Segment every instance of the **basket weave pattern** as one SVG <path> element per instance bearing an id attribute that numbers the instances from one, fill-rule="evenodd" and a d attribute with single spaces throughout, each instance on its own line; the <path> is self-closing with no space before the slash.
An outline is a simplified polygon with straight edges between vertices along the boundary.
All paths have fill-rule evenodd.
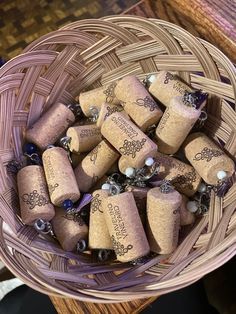
<path id="1" fill-rule="evenodd" d="M 58 101 L 68 104 L 75 103 L 75 99 L 81 91 L 98 87 L 130 74 L 142 79 L 148 74 L 163 70 L 174 71 L 195 88 L 202 89 L 210 94 L 207 110 L 208 118 L 204 131 L 210 136 L 225 143 L 224 149 L 234 158 L 236 151 L 236 114 L 234 109 L 236 86 L 236 72 L 232 63 L 216 48 L 210 44 L 193 36 L 179 27 L 164 21 L 130 16 L 112 16 L 97 20 L 86 20 L 78 21 L 40 38 L 27 47 L 23 54 L 11 60 L 0 69 L 0 121 L 1 125 L 0 144 L 0 257 L 13 273 L 30 286 L 44 293 L 59 296 L 66 296 L 92 302 L 119 302 L 166 293 L 190 284 L 227 261 L 236 253 L 236 186 L 235 182 L 222 200 L 212 192 L 209 213 L 201 218 L 171 256 L 157 256 L 140 266 L 115 263 L 103 265 L 95 262 L 86 254 L 65 253 L 52 239 L 39 237 L 36 231 L 31 227 L 23 225 L 17 216 L 18 204 L 15 176 L 7 174 L 6 167 L 9 161 L 21 158 L 25 129 L 37 120 L 42 112 Z"/>

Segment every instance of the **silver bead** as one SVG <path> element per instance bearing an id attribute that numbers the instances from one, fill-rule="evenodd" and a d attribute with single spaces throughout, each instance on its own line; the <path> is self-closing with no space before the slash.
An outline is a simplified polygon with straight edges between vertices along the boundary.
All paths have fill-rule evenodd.
<path id="1" fill-rule="evenodd" d="M 110 251 L 109 251 L 105 249 L 100 249 L 98 253 L 98 257 L 99 261 L 103 262 L 107 260 L 110 254 Z"/>
<path id="2" fill-rule="evenodd" d="M 87 248 L 87 244 L 85 240 L 83 239 L 82 239 L 78 241 L 77 246 L 77 251 L 80 252 L 84 252 L 86 249 Z"/>
<path id="3" fill-rule="evenodd" d="M 198 211 L 198 207 L 196 202 L 194 201 L 189 201 L 187 204 L 187 209 L 192 213 L 196 213 Z"/>
<path id="4" fill-rule="evenodd" d="M 207 192 L 206 191 L 207 189 L 206 184 L 202 183 L 201 183 L 198 188 L 198 192 L 201 193 Z"/>

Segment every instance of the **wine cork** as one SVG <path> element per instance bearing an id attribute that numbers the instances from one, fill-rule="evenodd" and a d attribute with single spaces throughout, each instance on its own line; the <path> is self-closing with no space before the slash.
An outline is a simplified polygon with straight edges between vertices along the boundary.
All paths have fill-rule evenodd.
<path id="1" fill-rule="evenodd" d="M 110 234 L 114 250 L 116 254 L 117 258 L 120 262 L 127 262 L 131 261 L 148 254 L 150 250 L 149 246 L 144 230 L 132 192 L 125 192 L 120 194 L 112 196 L 107 197 L 104 201 L 104 211 L 106 223 Z"/>
<path id="2" fill-rule="evenodd" d="M 165 111 L 156 129 L 156 138 L 158 146 L 159 151 L 166 154 L 173 154 L 177 152 L 182 144 L 195 123 L 198 119 L 201 113 L 201 111 L 192 107 L 188 106 L 184 104 L 181 97 L 176 97 L 171 100 L 169 107 Z"/>
<path id="3" fill-rule="evenodd" d="M 216 185 L 220 179 L 216 176 L 220 171 L 224 171 L 226 175 L 225 179 L 229 177 L 234 173 L 235 169 L 234 162 L 224 153 L 222 149 L 218 146 L 209 138 L 204 134 L 199 132 L 189 135 L 184 144 L 184 150 L 186 157 L 189 161 L 206 183 L 213 185 Z"/>
<path id="4" fill-rule="evenodd" d="M 117 84 L 115 88 L 115 92 L 116 96 L 120 101 L 125 110 L 135 123 L 141 130 L 146 131 L 148 127 L 152 125 L 157 123 L 160 119 L 162 115 L 162 111 L 146 89 L 140 81 L 134 76 L 127 76 L 117 82 Z"/>
<path id="5" fill-rule="evenodd" d="M 109 191 L 105 190 L 96 190 L 92 195 L 93 197 L 90 208 L 90 212 L 89 235 L 89 248 L 94 249 L 111 249 L 113 248 L 110 236 L 108 229 L 106 225 L 104 214 L 104 199 L 108 197 L 109 195 Z"/>
<path id="6" fill-rule="evenodd" d="M 151 188 L 146 187 L 130 186 L 128 186 L 125 191 L 132 192 L 134 197 L 137 208 L 143 225 L 145 228 L 146 222 L 146 212 L 147 198 L 147 194 L 150 189 Z"/>
<path id="7" fill-rule="evenodd" d="M 91 188 L 99 179 L 103 177 L 116 160 L 118 159 L 119 155 L 118 153 L 110 144 L 103 140 L 89 153 L 75 169 L 75 174 L 80 191 L 84 192 L 88 192 Z"/>
<path id="8" fill-rule="evenodd" d="M 55 213 L 54 206 L 51 204 L 48 191 L 45 177 L 44 172 L 42 167 L 37 165 L 31 165 L 23 168 L 18 172 L 17 177 L 17 183 L 19 195 L 21 216 L 23 223 L 29 225 L 33 225 L 37 219 L 42 219 L 46 221 L 50 221 L 54 217 Z"/>
<path id="9" fill-rule="evenodd" d="M 89 124 L 91 125 L 86 125 L 76 126 L 70 127 L 67 131 L 66 136 L 70 138 L 70 145 L 69 143 L 70 151 L 73 152 L 80 153 L 87 152 L 91 151 L 93 148 L 97 146 L 99 142 L 101 142 L 102 139 L 100 129 L 94 124 Z"/>
<path id="10" fill-rule="evenodd" d="M 124 156 L 128 157 L 131 163 L 131 167 L 137 168 L 141 168 L 144 166 L 146 158 L 150 157 L 154 157 L 157 150 L 157 145 L 147 136 L 133 123 L 129 120 L 124 117 L 121 113 L 116 112 L 109 116 L 104 122 L 102 126 L 101 131 L 102 135 Z"/>
<path id="11" fill-rule="evenodd" d="M 71 214 L 66 214 L 65 210 L 61 208 L 56 208 L 56 214 L 54 218 L 52 220 L 52 224 L 53 230 L 62 248 L 66 251 L 73 251 L 76 249 L 78 241 L 81 240 L 86 240 L 88 235 L 88 228 L 86 224 L 84 222 L 81 217 L 76 217 Z"/>
<path id="12" fill-rule="evenodd" d="M 114 105 L 106 103 L 103 103 L 100 110 L 98 118 L 96 123 L 97 127 L 101 128 L 101 127 L 103 123 L 109 115 L 110 116 L 112 113 L 117 112 L 121 112 L 128 118 L 129 118 L 128 114 L 124 111 L 123 107 L 119 105 Z"/>
<path id="13" fill-rule="evenodd" d="M 174 75 L 168 72 L 164 71 L 160 71 L 155 77 L 149 87 L 149 92 L 164 105 L 167 107 L 170 105 L 170 102 L 174 97 L 179 96 L 183 96 L 187 90 L 188 93 L 189 92 L 193 91 L 193 89 L 185 83 L 180 80 L 177 75 Z"/>
<path id="14" fill-rule="evenodd" d="M 70 125 L 72 125 L 75 120 L 75 117 L 71 110 L 61 103 L 55 103 L 48 111 L 44 113 L 40 119 L 31 127 L 26 131 L 26 140 L 35 144 L 41 149 L 44 150 L 48 145 L 53 144 L 59 139 Z"/>
<path id="15" fill-rule="evenodd" d="M 172 183 L 177 191 L 190 197 L 196 193 L 201 182 L 201 177 L 192 166 L 185 163 L 173 157 L 162 154 L 157 151 L 155 160 L 160 164 L 160 169 L 157 176 L 161 179 L 172 180 Z"/>
<path id="16" fill-rule="evenodd" d="M 188 210 L 187 207 L 188 198 L 184 195 L 182 195 L 182 201 L 180 207 L 180 225 L 183 226 L 189 225 L 194 223 L 195 221 L 195 215 Z"/>
<path id="17" fill-rule="evenodd" d="M 74 203 L 79 199 L 80 193 L 75 177 L 72 167 L 68 158 L 67 152 L 63 149 L 59 147 L 55 147 L 48 149 L 43 153 L 42 157 L 45 174 L 51 200 L 53 204 L 57 206 L 61 206 L 64 200 L 71 199 Z"/>
<path id="18" fill-rule="evenodd" d="M 176 248 L 178 244 L 178 238 L 180 226 L 180 206 L 182 199 L 181 195 L 177 191 L 173 190 L 168 193 L 162 193 L 160 187 L 150 189 L 147 195 L 147 230 L 148 240 L 150 245 L 151 251 L 160 254 L 169 254 L 173 252 Z"/>
<path id="19" fill-rule="evenodd" d="M 113 82 L 113 83 L 88 91 L 80 93 L 79 98 L 79 102 L 84 115 L 88 117 L 91 116 L 91 107 L 95 107 L 99 111 L 103 103 L 105 102 L 109 104 L 117 105 L 120 103 L 116 96 L 115 97 L 114 89 L 116 85 L 116 82 Z"/>

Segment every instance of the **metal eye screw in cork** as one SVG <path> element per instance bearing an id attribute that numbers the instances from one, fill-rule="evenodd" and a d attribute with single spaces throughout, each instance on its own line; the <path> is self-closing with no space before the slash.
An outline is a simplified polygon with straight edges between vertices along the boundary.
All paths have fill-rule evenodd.
<path id="1" fill-rule="evenodd" d="M 85 251 L 87 247 L 87 242 L 83 239 L 82 239 L 78 241 L 77 246 L 77 251 L 81 253 Z"/>
<path id="2" fill-rule="evenodd" d="M 108 260 L 110 253 L 110 251 L 108 250 L 102 249 L 98 251 L 98 260 L 102 262 L 104 262 Z"/>
<path id="3" fill-rule="evenodd" d="M 42 219 L 37 219 L 34 224 L 34 227 L 39 233 L 46 234 L 52 233 L 52 227 L 50 223 L 49 222 Z"/>

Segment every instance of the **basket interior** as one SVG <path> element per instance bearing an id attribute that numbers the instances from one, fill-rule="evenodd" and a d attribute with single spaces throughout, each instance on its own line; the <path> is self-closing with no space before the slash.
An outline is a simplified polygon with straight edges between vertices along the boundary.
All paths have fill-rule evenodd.
<path id="1" fill-rule="evenodd" d="M 196 38 L 181 28 L 165 21 L 129 16 L 112 16 L 97 20 L 85 20 L 72 23 L 57 31 L 48 34 L 35 41 L 25 49 L 24 53 L 11 60 L 0 69 L 0 119 L 1 123 L 0 144 L 0 212 L 1 217 L 0 254 L 1 258 L 14 274 L 30 286 L 44 293 L 58 296 L 62 295 L 93 302 L 120 302 L 170 292 L 192 283 L 230 259 L 236 253 L 236 186 L 233 178 L 231 187 L 223 199 L 212 193 L 209 212 L 198 221 L 182 240 L 177 249 L 171 256 L 157 256 L 143 264 L 134 266 L 113 262 L 109 264 L 98 263 L 86 254 L 65 253 L 53 239 L 40 237 L 32 227 L 24 226 L 17 216 L 19 206 L 15 178 L 7 173 L 6 168 L 8 161 L 21 158 L 25 130 L 39 118 L 43 111 L 48 109 L 54 102 L 75 103 L 77 97 L 81 91 L 89 90 L 114 81 L 124 76 L 132 74 L 143 80 L 147 74 L 155 73 L 160 70 L 175 72 L 195 88 L 204 90 L 210 94 L 207 107 L 208 119 L 204 126 L 204 132 L 224 146 L 225 151 L 234 159 L 236 151 L 236 123 L 235 106 L 236 74 L 234 66 L 227 57 L 211 44 Z"/>

